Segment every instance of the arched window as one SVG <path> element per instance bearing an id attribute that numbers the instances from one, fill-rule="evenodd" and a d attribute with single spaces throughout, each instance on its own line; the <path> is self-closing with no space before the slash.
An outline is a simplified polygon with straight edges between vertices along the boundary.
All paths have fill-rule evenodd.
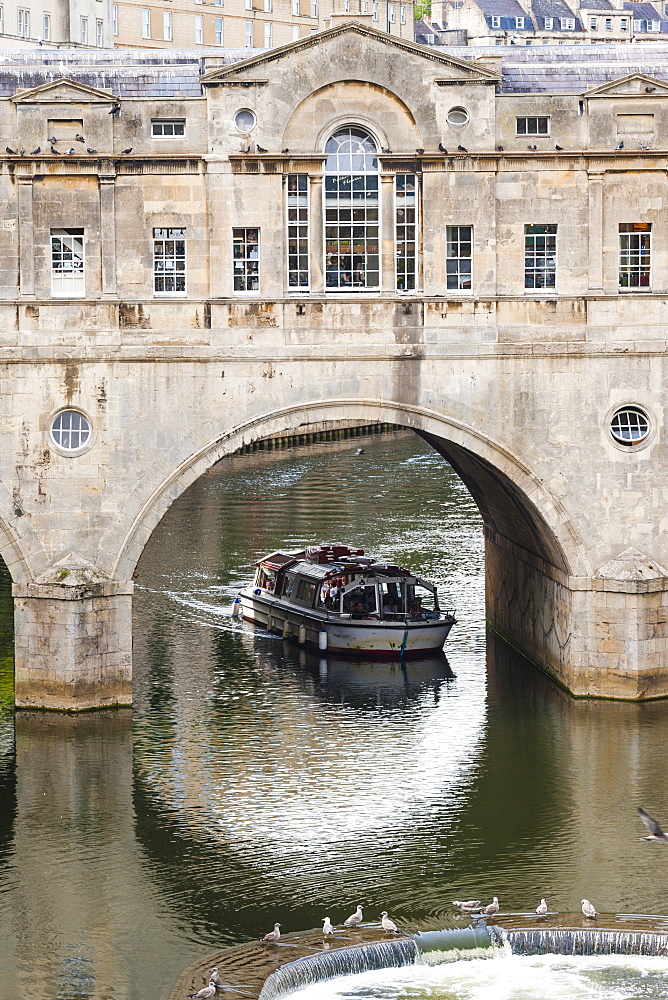
<path id="1" fill-rule="evenodd" d="M 379 175 L 376 143 L 368 131 L 358 126 L 345 126 L 335 131 L 326 143 L 325 186 L 325 275 L 327 288 L 349 291 L 380 288 L 379 231 Z"/>

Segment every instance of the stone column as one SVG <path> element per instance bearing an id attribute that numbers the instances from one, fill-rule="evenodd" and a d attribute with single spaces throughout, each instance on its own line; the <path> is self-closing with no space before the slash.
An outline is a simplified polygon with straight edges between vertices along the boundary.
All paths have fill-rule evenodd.
<path id="1" fill-rule="evenodd" d="M 116 296 L 116 248 L 115 237 L 116 233 L 115 212 L 115 173 L 112 163 L 104 161 L 102 165 L 99 177 L 100 205 L 100 231 L 102 235 L 101 246 L 102 296 Z"/>
<path id="2" fill-rule="evenodd" d="M 120 705 L 130 705 L 132 701 L 132 630 L 131 611 L 133 584 L 129 582 L 81 582 L 82 574 L 72 573 L 73 583 L 64 582 L 70 574 L 62 568 L 62 582 L 15 584 L 13 588 L 15 615 L 15 699 L 17 708 L 35 708 L 73 711 Z"/>
<path id="3" fill-rule="evenodd" d="M 381 209 L 380 230 L 382 241 L 380 249 L 381 253 L 381 291 L 396 292 L 395 255 L 395 216 L 394 187 L 395 177 L 393 173 L 381 173 L 380 205 Z"/>
<path id="4" fill-rule="evenodd" d="M 588 253 L 589 291 L 603 292 L 603 199 L 602 195 L 603 179 L 603 173 L 588 173 L 589 185 Z"/>
<path id="5" fill-rule="evenodd" d="M 310 267 L 311 277 L 310 284 L 312 293 L 322 293 L 324 289 L 323 262 L 324 257 L 323 192 L 323 175 L 310 175 L 309 181 L 310 185 L 309 198 L 310 226 Z"/>
<path id="6" fill-rule="evenodd" d="M 19 237 L 19 282 L 21 295 L 34 296 L 34 259 L 33 218 L 33 176 L 18 176 L 18 215 Z"/>

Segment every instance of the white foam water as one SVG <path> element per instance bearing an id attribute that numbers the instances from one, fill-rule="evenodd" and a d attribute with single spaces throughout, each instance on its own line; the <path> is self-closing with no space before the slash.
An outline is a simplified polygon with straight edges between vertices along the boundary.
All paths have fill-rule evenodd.
<path id="1" fill-rule="evenodd" d="M 398 969 L 388 969 L 339 978 L 311 986 L 293 995 L 301 1000 L 668 1000 L 668 958 L 620 955 L 579 956 L 550 954 L 525 956 L 509 954 L 507 949 L 489 949 L 488 957 L 465 958 L 443 965 L 420 964 Z"/>

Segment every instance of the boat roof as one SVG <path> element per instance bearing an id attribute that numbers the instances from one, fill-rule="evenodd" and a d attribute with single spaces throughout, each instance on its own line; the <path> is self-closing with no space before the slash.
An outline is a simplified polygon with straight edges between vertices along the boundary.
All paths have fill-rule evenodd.
<path id="1" fill-rule="evenodd" d="M 304 549 L 293 552 L 278 551 L 262 558 L 257 564 L 265 569 L 276 571 L 288 569 L 301 575 L 322 581 L 327 577 L 344 575 L 348 576 L 363 575 L 370 577 L 378 576 L 411 577 L 411 572 L 394 564 L 384 563 L 363 555 L 365 550 L 341 544 L 323 544 L 310 546 Z"/>

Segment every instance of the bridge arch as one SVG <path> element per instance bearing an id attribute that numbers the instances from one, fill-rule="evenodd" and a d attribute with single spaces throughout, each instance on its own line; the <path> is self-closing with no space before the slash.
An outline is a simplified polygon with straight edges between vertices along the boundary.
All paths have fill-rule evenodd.
<path id="1" fill-rule="evenodd" d="M 569 576 L 588 576 L 591 572 L 585 548 L 574 525 L 558 499 L 529 467 L 518 457 L 486 435 L 441 413 L 416 405 L 372 400 L 339 398 L 312 401 L 259 414 L 250 420 L 228 430 L 191 455 L 156 487 L 144 503 L 126 534 L 117 556 L 112 575 L 115 580 L 129 580 L 152 532 L 172 503 L 197 479 L 217 462 L 245 445 L 262 438 L 306 431 L 309 425 L 327 422 L 358 420 L 367 423 L 393 423 L 414 430 L 426 439 L 453 467 L 470 491 L 482 514 L 487 536 L 508 549 L 509 558 L 522 552 L 539 568 L 547 569 L 564 584 Z"/>

